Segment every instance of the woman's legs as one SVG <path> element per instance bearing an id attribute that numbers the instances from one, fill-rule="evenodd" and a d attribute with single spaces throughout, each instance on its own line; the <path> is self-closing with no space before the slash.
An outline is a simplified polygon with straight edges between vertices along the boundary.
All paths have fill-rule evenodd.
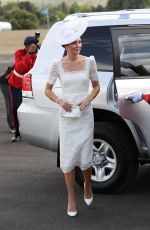
<path id="1" fill-rule="evenodd" d="M 75 189 L 75 170 L 73 170 L 67 173 L 64 173 L 65 180 L 68 194 L 68 210 L 66 211 L 72 212 L 76 212 L 77 210 L 76 202 Z M 91 185 L 91 181 L 92 167 L 91 167 L 86 170 L 82 171 L 84 179 L 84 198 L 89 199 L 93 197 L 93 195 Z"/>
<path id="2" fill-rule="evenodd" d="M 91 167 L 87 169 L 83 171 L 82 171 L 84 179 L 84 197 L 88 199 L 92 197 L 93 195 L 91 185 L 91 181 L 92 167 Z"/>
<path id="3" fill-rule="evenodd" d="M 67 173 L 64 173 L 65 180 L 67 188 L 68 196 L 68 210 L 69 212 L 73 212 L 77 210 L 76 204 L 75 189 L 75 170 L 73 170 Z"/>

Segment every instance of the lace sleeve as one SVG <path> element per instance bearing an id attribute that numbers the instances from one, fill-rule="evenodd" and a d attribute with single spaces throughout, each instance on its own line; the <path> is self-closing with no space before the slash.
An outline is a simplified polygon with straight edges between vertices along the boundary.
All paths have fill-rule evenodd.
<path id="1" fill-rule="evenodd" d="M 49 76 L 48 81 L 49 84 L 54 84 L 56 82 L 58 75 L 59 77 L 58 66 L 58 62 L 55 61 L 52 65 L 51 67 Z"/>
<path id="2" fill-rule="evenodd" d="M 89 67 L 89 73 L 91 81 L 98 81 L 98 77 L 97 68 L 96 62 L 94 56 L 90 56 L 90 67 L 89 65 L 90 69 Z"/>

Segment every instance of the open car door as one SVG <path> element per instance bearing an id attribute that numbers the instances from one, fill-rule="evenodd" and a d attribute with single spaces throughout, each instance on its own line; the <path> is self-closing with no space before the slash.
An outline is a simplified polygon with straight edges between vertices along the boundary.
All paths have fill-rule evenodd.
<path id="1" fill-rule="evenodd" d="M 117 91 L 118 95 L 119 111 L 121 116 L 129 120 L 131 120 L 134 126 L 138 133 L 141 140 L 142 146 L 145 150 L 150 150 L 150 106 L 147 102 L 143 100 L 137 103 L 134 103 L 125 99 L 125 97 L 131 93 L 136 92 L 150 94 L 150 26 L 142 26 L 120 27 L 112 28 L 111 32 L 113 45 L 114 63 L 114 74 Z"/>

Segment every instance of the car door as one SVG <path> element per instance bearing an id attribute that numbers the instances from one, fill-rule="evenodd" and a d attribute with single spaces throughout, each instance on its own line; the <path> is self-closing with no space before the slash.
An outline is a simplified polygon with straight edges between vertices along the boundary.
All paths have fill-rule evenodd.
<path id="1" fill-rule="evenodd" d="M 134 103 L 125 99 L 126 95 L 135 92 L 150 94 L 150 26 L 130 26 L 128 27 L 118 27 L 111 30 L 112 41 L 113 47 L 114 70 L 114 74 L 116 86 L 118 98 L 119 111 L 121 116 L 133 122 L 133 124 L 139 135 L 139 137 L 143 146 L 142 147 L 150 150 L 150 106 L 147 102 L 143 100 L 137 103 Z"/>

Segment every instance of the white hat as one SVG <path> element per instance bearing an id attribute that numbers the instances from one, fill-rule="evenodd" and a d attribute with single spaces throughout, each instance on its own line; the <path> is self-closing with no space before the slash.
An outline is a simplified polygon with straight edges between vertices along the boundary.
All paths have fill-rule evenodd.
<path id="1" fill-rule="evenodd" d="M 72 19 L 68 21 L 63 21 L 62 26 L 61 26 L 59 31 L 56 34 L 56 41 L 61 45 L 66 45 L 71 43 L 79 38 L 84 33 L 87 28 L 88 24 L 87 20 L 79 18 L 75 18 L 77 19 Z"/>

